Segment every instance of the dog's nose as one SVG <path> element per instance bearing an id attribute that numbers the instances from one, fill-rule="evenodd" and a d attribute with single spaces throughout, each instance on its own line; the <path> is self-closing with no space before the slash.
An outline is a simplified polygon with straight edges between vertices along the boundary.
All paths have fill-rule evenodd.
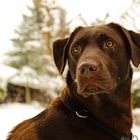
<path id="1" fill-rule="evenodd" d="M 96 63 L 85 63 L 80 65 L 79 70 L 80 74 L 83 74 L 88 76 L 89 75 L 93 73 L 98 70 L 99 65 Z"/>

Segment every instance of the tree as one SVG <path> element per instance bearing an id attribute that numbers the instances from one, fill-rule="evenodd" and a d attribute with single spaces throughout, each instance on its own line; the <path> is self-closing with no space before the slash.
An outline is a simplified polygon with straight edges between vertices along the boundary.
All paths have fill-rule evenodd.
<path id="1" fill-rule="evenodd" d="M 20 69 L 25 66 L 28 66 L 34 69 L 38 72 L 43 72 L 43 70 L 41 66 L 44 64 L 45 60 L 45 55 L 46 49 L 44 45 L 44 42 L 41 36 L 41 33 L 39 23 L 37 19 L 37 14 L 34 8 L 32 8 L 28 7 L 32 14 L 31 16 L 23 15 L 23 21 L 21 25 L 15 30 L 17 37 L 12 39 L 14 50 L 7 53 L 7 54 L 10 58 L 9 60 L 8 58 L 7 64 L 13 67 Z"/>
<path id="2" fill-rule="evenodd" d="M 19 25 L 15 31 L 16 37 L 10 40 L 13 42 L 13 51 L 8 52 L 7 55 L 8 57 L 5 63 L 20 70 L 22 74 L 23 72 L 29 68 L 30 68 L 32 72 L 30 73 L 25 74 L 28 75 L 26 80 L 28 83 L 28 79 L 32 79 L 36 76 L 39 84 L 44 84 L 46 89 L 47 95 L 48 98 L 48 94 L 51 96 L 59 92 L 60 88 L 62 85 L 62 79 L 58 77 L 58 72 L 54 65 L 52 54 L 52 42 L 58 38 L 62 38 L 68 35 L 69 33 L 69 22 L 66 21 L 66 13 L 64 9 L 58 6 L 57 5 L 55 1 L 43 0 L 33 0 L 33 6 L 28 8 L 31 14 L 27 15 L 23 14 L 23 19 L 21 24 Z M 22 77 L 21 80 L 22 82 Z"/>
<path id="3" fill-rule="evenodd" d="M 66 13 L 64 9 L 58 6 L 57 6 L 55 2 L 50 2 L 46 0 L 45 1 L 41 0 L 34 0 L 33 3 L 34 1 L 33 7 L 28 7 L 29 11 L 30 11 L 30 15 L 23 15 L 23 20 L 20 26 L 15 30 L 16 36 L 16 37 L 12 39 L 14 50 L 7 53 L 8 57 L 9 56 L 8 60 L 6 60 L 7 65 L 9 65 L 16 68 L 21 69 L 25 66 L 28 66 L 34 69 L 37 73 L 42 74 L 46 73 L 47 70 L 49 72 L 48 73 L 53 75 L 53 74 L 49 69 L 48 65 L 52 66 L 53 68 L 52 63 L 53 63 L 50 57 L 50 55 L 52 52 L 52 43 L 55 39 L 60 37 L 61 38 L 65 36 L 69 33 L 69 23 L 66 22 Z"/>

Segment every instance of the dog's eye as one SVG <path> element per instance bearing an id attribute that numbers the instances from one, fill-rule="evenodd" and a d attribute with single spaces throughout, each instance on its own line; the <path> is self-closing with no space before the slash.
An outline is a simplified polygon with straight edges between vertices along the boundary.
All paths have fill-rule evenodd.
<path id="1" fill-rule="evenodd" d="M 81 52 L 81 48 L 78 44 L 77 46 L 73 47 L 72 52 L 75 54 L 79 54 Z"/>
<path id="2" fill-rule="evenodd" d="M 114 47 L 115 43 L 115 42 L 111 40 L 107 40 L 106 42 L 105 40 L 104 47 L 109 48 L 110 48 Z"/>

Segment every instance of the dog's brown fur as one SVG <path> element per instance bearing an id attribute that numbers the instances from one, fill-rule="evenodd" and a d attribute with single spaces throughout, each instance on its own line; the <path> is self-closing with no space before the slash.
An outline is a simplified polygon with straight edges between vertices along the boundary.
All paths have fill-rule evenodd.
<path id="1" fill-rule="evenodd" d="M 80 104 L 86 108 L 90 113 L 117 133 L 122 133 L 126 135 L 131 135 L 132 121 L 132 108 L 130 86 L 131 88 L 132 70 L 130 64 L 130 59 L 136 67 L 140 64 L 140 34 L 130 31 L 119 25 L 114 23 L 104 25 L 87 27 L 79 27 L 67 38 L 55 41 L 53 45 L 54 60 L 57 67 L 60 73 L 62 74 L 67 60 L 68 61 L 69 69 L 67 77 L 67 84 L 66 88 L 62 91 L 61 97 L 57 98 L 48 108 L 35 117 L 25 121 L 15 127 L 15 128 L 10 134 L 7 140 L 115 140 L 113 137 L 96 126 L 88 122 L 84 119 L 79 117 L 65 105 L 70 103 L 68 103 L 69 98 L 74 98 L 73 104 Z"/>

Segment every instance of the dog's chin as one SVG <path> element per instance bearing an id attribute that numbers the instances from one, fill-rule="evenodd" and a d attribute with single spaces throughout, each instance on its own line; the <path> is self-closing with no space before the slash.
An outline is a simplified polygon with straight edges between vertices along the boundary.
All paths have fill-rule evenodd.
<path id="1" fill-rule="evenodd" d="M 86 98 L 92 96 L 100 94 L 104 94 L 102 93 L 106 94 L 104 93 L 108 94 L 107 91 L 99 87 L 92 86 L 88 86 L 84 88 L 79 89 L 81 88 L 78 88 L 77 90 L 78 94 Z"/>

